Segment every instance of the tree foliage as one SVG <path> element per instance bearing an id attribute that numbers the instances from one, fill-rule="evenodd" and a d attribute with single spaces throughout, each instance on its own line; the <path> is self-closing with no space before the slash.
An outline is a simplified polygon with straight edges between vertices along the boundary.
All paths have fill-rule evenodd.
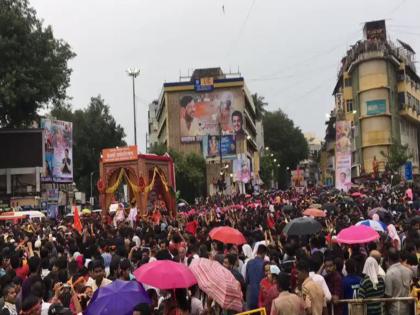
<path id="1" fill-rule="evenodd" d="M 90 103 L 86 109 L 81 109 L 73 111 L 69 105 L 60 105 L 54 106 L 50 114 L 57 119 L 73 122 L 73 149 L 74 171 L 75 181 L 79 190 L 88 193 L 90 190 L 90 175 L 93 171 L 94 184 L 98 178 L 99 164 L 99 160 L 102 149 L 106 148 L 126 145 L 124 140 L 125 134 L 123 127 L 116 123 L 114 117 L 110 114 L 109 107 L 100 96 L 96 97 L 92 97 Z M 96 184 L 94 188 L 96 192 Z"/>
<path id="2" fill-rule="evenodd" d="M 191 203 L 194 202 L 195 197 L 203 196 L 206 191 L 206 168 L 205 159 L 200 155 L 193 153 L 185 153 L 176 151 L 172 149 L 169 149 L 168 154 L 173 158 L 175 166 L 176 185 L 181 197 Z M 151 153 L 162 155 L 167 152 L 165 144 L 157 144 L 151 147 Z"/>
<path id="3" fill-rule="evenodd" d="M 66 89 L 69 84 L 71 71 L 67 63 L 75 55 L 71 50 L 69 45 L 63 41 L 54 38 L 51 26 L 43 27 L 42 22 L 37 18 L 35 10 L 29 7 L 27 0 L 1 0 L 0 6 L 0 126 L 7 127 L 22 127 L 30 124 L 35 120 L 37 111 L 50 102 L 57 104 L 64 100 L 66 96 Z"/>
<path id="4" fill-rule="evenodd" d="M 412 158 L 412 154 L 409 153 L 409 150 L 408 145 L 403 145 L 394 140 L 392 145 L 389 148 L 388 152 L 381 151 L 381 155 L 385 157 L 386 158 L 387 168 L 391 170 L 393 172 L 399 172 L 401 167 L 409 160 Z"/>
<path id="5" fill-rule="evenodd" d="M 256 113 L 256 119 L 258 120 L 262 120 L 263 117 L 266 112 L 265 107 L 269 104 L 263 99 L 265 99 L 264 97 L 259 95 L 256 93 L 252 95 L 252 96 L 255 107 Z"/>
<path id="6" fill-rule="evenodd" d="M 301 160 L 307 158 L 309 151 L 308 144 L 304 136 L 299 128 L 295 126 L 292 120 L 288 118 L 286 114 L 279 109 L 279 110 L 272 112 L 267 111 L 263 117 L 264 137 L 265 146 L 269 148 L 273 155 L 272 159 L 275 158 L 280 166 L 276 173 L 276 174 L 280 187 L 283 188 L 287 185 L 288 179 L 288 173 L 287 166 L 290 169 L 294 169 Z M 265 168 L 271 167 L 269 163 L 264 162 L 264 158 L 262 161 L 262 174 L 270 174 Z"/>

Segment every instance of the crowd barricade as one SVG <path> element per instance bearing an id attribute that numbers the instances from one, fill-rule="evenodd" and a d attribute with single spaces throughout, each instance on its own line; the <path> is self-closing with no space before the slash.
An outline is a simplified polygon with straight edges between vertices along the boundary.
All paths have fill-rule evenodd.
<path id="1" fill-rule="evenodd" d="M 367 312 L 367 303 L 377 302 L 381 303 L 382 315 L 386 315 L 388 314 L 385 310 L 385 304 L 392 302 L 401 302 L 412 303 L 412 307 L 410 307 L 411 312 L 402 315 L 416 315 L 416 299 L 413 297 L 394 297 L 392 298 L 380 298 L 358 299 L 346 299 L 338 300 L 335 304 L 331 303 L 330 308 L 330 315 L 334 315 L 334 305 L 337 304 L 344 304 L 348 305 L 349 310 L 348 315 L 369 315 Z"/>
<path id="2" fill-rule="evenodd" d="M 244 312 L 238 313 L 235 315 L 248 315 L 252 314 L 259 315 L 257 314 L 264 315 L 268 315 L 266 314 L 266 310 L 263 306 L 263 308 L 259 308 L 251 310 Z"/>

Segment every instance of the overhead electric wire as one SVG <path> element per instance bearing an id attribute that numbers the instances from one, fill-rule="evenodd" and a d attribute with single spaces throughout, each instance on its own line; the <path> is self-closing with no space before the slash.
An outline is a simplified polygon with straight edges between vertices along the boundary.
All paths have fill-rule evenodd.
<path id="1" fill-rule="evenodd" d="M 232 50 L 240 38 L 250 16 L 252 10 L 255 4 L 256 0 L 252 0 L 252 2 L 249 8 L 246 16 L 240 28 L 238 33 L 233 39 L 230 45 L 229 44 L 229 49 L 227 53 L 227 56 L 229 56 Z"/>
<path id="2" fill-rule="evenodd" d="M 305 66 L 308 64 L 313 63 L 313 59 L 322 56 L 328 55 L 335 51 L 337 49 L 343 46 L 344 44 L 342 40 L 341 40 L 336 44 L 334 45 L 329 48 L 322 51 L 318 53 L 311 55 L 304 59 L 292 64 L 290 64 L 286 67 L 278 70 L 272 73 L 265 75 L 255 79 L 264 79 L 268 77 L 274 77 L 281 73 L 282 73 L 288 70 L 293 69 L 297 67 Z M 346 36 L 346 42 L 347 42 L 357 34 L 360 32 L 360 29 L 357 30 L 350 33 Z"/>

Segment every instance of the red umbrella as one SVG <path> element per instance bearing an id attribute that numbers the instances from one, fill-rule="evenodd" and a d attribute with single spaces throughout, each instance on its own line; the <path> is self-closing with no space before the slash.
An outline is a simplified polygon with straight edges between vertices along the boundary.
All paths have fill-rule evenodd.
<path id="1" fill-rule="evenodd" d="M 326 217 L 326 215 L 324 211 L 319 209 L 313 208 L 307 208 L 303 213 L 303 215 L 307 216 L 318 217 Z"/>
<path id="2" fill-rule="evenodd" d="M 169 260 L 160 260 L 149 263 L 143 265 L 134 271 L 134 275 L 137 281 L 152 286 L 156 288 L 165 290 L 166 289 L 187 288 L 197 283 L 197 282 L 193 274 L 189 268 L 183 264 L 174 262 Z"/>
<path id="3" fill-rule="evenodd" d="M 365 195 L 359 192 L 355 192 L 350 195 L 353 197 L 365 197 Z"/>
<path id="4" fill-rule="evenodd" d="M 234 277 L 230 271 L 224 267 L 217 261 L 204 258 L 193 259 L 190 268 L 197 280 L 199 288 L 203 291 L 219 305 L 226 310 L 233 310 L 238 312 L 242 312 L 242 306 L 243 298 L 240 284 Z"/>
<path id="5" fill-rule="evenodd" d="M 232 244 L 241 245 L 246 243 L 247 242 L 245 238 L 241 232 L 233 228 L 226 226 L 220 226 L 222 227 L 217 227 L 212 229 L 209 234 L 209 235 L 211 239 L 219 241 L 226 244 Z"/>
<path id="6" fill-rule="evenodd" d="M 354 225 L 340 231 L 336 238 L 338 243 L 351 244 L 359 244 L 368 243 L 375 240 L 379 239 L 380 235 L 372 228 L 365 225 L 360 225 L 356 226 Z"/>

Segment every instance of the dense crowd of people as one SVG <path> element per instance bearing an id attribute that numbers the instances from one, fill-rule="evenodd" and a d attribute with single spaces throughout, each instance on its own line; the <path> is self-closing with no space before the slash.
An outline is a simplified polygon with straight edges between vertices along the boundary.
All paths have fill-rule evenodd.
<path id="1" fill-rule="evenodd" d="M 2 295 L 0 302 L 0 315 L 81 314 L 87 309 L 95 292 L 117 280 L 136 281 L 133 272 L 141 266 L 157 260 L 172 260 L 189 266 L 193 260 L 201 257 L 216 260 L 233 274 L 243 295 L 243 311 L 263 307 L 271 315 L 316 314 L 353 314 L 358 307 L 336 302 L 343 299 L 397 297 L 415 297 L 418 303 L 420 289 L 418 263 L 420 256 L 420 196 L 418 191 L 403 184 L 393 187 L 386 183 L 375 182 L 357 187 L 347 193 L 325 188 L 266 192 L 254 195 L 216 196 L 208 198 L 193 206 L 185 205 L 175 217 L 170 217 L 162 201 L 144 216 L 139 216 L 134 204 L 131 209 L 119 208 L 113 217 L 103 220 L 95 213 L 82 217 L 82 229 L 80 233 L 74 228 L 72 217 L 55 220 L 25 220 L 18 224 L 6 223 L 0 226 L 0 283 Z M 233 314 L 233 310 L 225 309 L 207 297 L 197 285 L 189 288 L 172 290 L 160 290 L 144 284 L 152 304 L 139 303 L 129 314 Z M 346 245 L 337 243 L 335 236 L 341 230 L 364 219 L 380 220 L 386 227 L 379 240 L 365 244 Z M 316 218 L 322 225 L 322 230 L 314 235 L 288 236 L 282 230 L 291 220 L 302 216 L 302 211 L 310 207 L 324 209 L 326 218 Z M 216 226 L 230 226 L 240 231 L 245 236 L 247 243 L 242 245 L 223 244 L 210 238 L 208 233 Z M 367 304 L 368 314 L 410 314 L 413 308 L 411 302 L 371 302 Z M 356 197 L 351 197 L 354 191 L 360 192 Z"/>

